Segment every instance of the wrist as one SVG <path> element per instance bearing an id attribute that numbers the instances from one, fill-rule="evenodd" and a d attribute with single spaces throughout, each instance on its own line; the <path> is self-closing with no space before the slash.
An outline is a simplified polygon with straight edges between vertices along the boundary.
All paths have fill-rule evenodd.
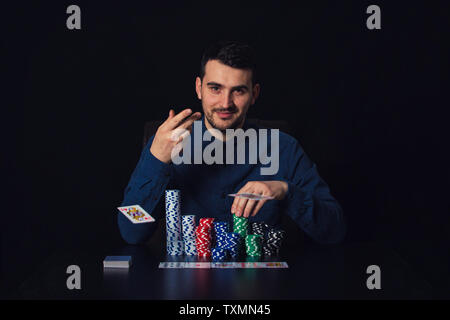
<path id="1" fill-rule="evenodd" d="M 286 196 L 288 192 L 289 187 L 287 182 L 283 181 L 280 181 L 282 190 L 282 196 L 280 200 L 283 200 Z"/>
<path id="2" fill-rule="evenodd" d="M 155 151 L 152 147 L 150 147 L 149 152 L 157 159 L 162 162 L 166 164 L 170 164 L 171 160 L 170 158 L 168 159 L 165 158 L 160 155 L 156 152 Z"/>

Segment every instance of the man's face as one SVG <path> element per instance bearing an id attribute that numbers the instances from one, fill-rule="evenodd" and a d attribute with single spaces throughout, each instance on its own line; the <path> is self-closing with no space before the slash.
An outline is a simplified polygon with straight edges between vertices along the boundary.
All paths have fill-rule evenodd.
<path id="1" fill-rule="evenodd" d="M 252 71 L 245 69 L 238 69 L 230 67 L 217 60 L 209 60 L 205 67 L 205 74 L 202 81 L 198 76 L 196 80 L 196 89 L 198 97 L 202 102 L 203 111 L 205 115 L 205 120 L 207 127 L 214 128 L 223 131 L 227 129 L 233 129 L 241 127 L 244 121 L 249 107 L 254 104 L 259 92 L 259 85 L 252 86 Z"/>

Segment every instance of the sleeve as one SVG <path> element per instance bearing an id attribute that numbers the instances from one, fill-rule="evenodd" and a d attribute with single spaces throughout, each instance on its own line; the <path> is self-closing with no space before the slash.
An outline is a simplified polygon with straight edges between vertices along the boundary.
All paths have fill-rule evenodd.
<path id="1" fill-rule="evenodd" d="M 285 181 L 288 183 L 288 191 L 284 200 L 285 211 L 297 224 L 304 232 L 317 242 L 323 244 L 330 244 L 342 242 L 346 233 L 346 223 L 342 208 L 337 201 L 331 194 L 328 186 L 319 175 L 316 166 L 308 157 L 298 142 L 295 141 L 291 149 L 293 151 L 288 158 L 289 163 L 293 164 L 288 168 Z"/>
<path id="2" fill-rule="evenodd" d="M 162 200 L 164 192 L 173 175 L 173 169 L 172 164 L 167 164 L 154 157 L 150 151 L 150 147 L 153 141 L 154 136 L 152 136 L 142 152 L 140 158 L 136 167 L 132 174 L 128 184 L 124 192 L 124 197 L 121 206 L 135 205 L 139 205 L 157 219 L 161 217 L 161 210 L 157 210 L 158 203 Z M 128 244 L 141 244 L 147 241 L 154 232 L 157 226 L 157 222 L 151 223 L 134 224 L 130 221 L 122 214 L 118 213 L 118 224 L 121 236 Z"/>

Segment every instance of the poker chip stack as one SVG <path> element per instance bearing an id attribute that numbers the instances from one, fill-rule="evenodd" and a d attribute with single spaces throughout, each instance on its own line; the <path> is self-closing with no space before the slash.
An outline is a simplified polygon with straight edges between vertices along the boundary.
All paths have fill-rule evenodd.
<path id="1" fill-rule="evenodd" d="M 181 209 L 181 194 L 180 190 L 166 190 L 165 195 L 166 219 L 166 235 L 167 253 L 170 255 L 182 255 L 184 251 L 184 244 L 181 231 L 181 219 L 180 215 Z"/>
<path id="2" fill-rule="evenodd" d="M 228 230 L 228 222 L 218 221 L 213 223 L 214 228 L 215 248 L 212 249 L 212 256 L 213 260 L 220 261 L 221 261 L 225 260 L 227 256 L 226 241 L 226 237 Z"/>
<path id="3" fill-rule="evenodd" d="M 227 233 L 226 232 L 225 248 L 229 254 L 231 258 L 236 258 L 240 255 L 241 241 L 242 239 L 239 233 L 231 232 Z"/>
<path id="4" fill-rule="evenodd" d="M 229 230 L 227 222 L 219 221 L 213 223 L 214 227 L 215 243 L 215 247 L 218 248 L 225 248 L 226 242 L 226 235 Z"/>
<path id="5" fill-rule="evenodd" d="M 282 230 L 270 229 L 267 234 L 267 237 L 263 245 L 262 250 L 264 254 L 265 255 L 270 256 L 274 255 L 278 255 L 285 235 L 285 232 Z"/>
<path id="6" fill-rule="evenodd" d="M 198 257 L 211 257 L 212 252 L 211 251 L 212 236 L 213 228 L 213 224 L 214 218 L 201 218 L 199 225 L 195 230 L 196 236 L 196 245 L 197 253 Z"/>
<path id="7" fill-rule="evenodd" d="M 214 218 L 201 218 L 199 222 L 199 225 L 202 226 L 207 227 L 207 228 L 212 230 L 214 221 Z"/>
<path id="8" fill-rule="evenodd" d="M 285 233 L 283 230 L 279 230 L 272 228 L 267 224 L 263 222 L 255 222 L 251 224 L 253 234 L 257 234 L 263 236 L 262 243 L 262 253 L 267 256 L 278 255 Z"/>
<path id="9" fill-rule="evenodd" d="M 248 233 L 248 228 L 249 222 L 248 224 L 248 219 L 244 217 L 239 217 L 235 215 L 233 215 L 233 232 L 238 233 L 244 240 Z"/>
<path id="10" fill-rule="evenodd" d="M 245 239 L 246 247 L 246 252 L 248 256 L 253 257 L 260 257 L 262 254 L 262 235 L 248 234 Z"/>
<path id="11" fill-rule="evenodd" d="M 171 241 L 167 243 L 167 253 L 170 255 L 174 256 L 178 256 L 183 255 L 184 251 L 184 242 L 182 241 Z"/>
<path id="12" fill-rule="evenodd" d="M 264 241 L 270 228 L 271 227 L 267 224 L 263 222 L 254 222 L 251 224 L 252 234 L 255 234 L 263 236 L 263 241 Z"/>
<path id="13" fill-rule="evenodd" d="M 248 233 L 248 229 L 249 225 L 248 218 L 243 217 L 239 217 L 235 215 L 233 215 L 233 232 L 238 233 L 240 236 L 240 244 L 245 242 L 245 239 Z M 245 254 L 245 248 L 242 244 L 238 247 L 242 254 Z"/>
<path id="14" fill-rule="evenodd" d="M 182 232 L 184 244 L 184 253 L 189 256 L 193 256 L 197 255 L 196 240 L 196 235 L 195 230 L 196 226 L 195 215 L 183 215 L 182 218 Z"/>

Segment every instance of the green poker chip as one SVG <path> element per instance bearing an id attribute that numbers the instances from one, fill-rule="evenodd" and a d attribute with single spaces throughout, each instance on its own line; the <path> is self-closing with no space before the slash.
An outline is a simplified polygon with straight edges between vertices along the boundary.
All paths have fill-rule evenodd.
<path id="1" fill-rule="evenodd" d="M 250 234 L 245 237 L 246 251 L 247 255 L 251 257 L 260 257 L 262 254 L 262 243 L 263 237 L 260 235 Z"/>
<path id="2" fill-rule="evenodd" d="M 249 225 L 248 218 L 242 217 L 238 217 L 235 215 L 233 215 L 233 231 L 241 236 L 242 239 L 245 239 L 248 233 L 248 227 Z"/>

